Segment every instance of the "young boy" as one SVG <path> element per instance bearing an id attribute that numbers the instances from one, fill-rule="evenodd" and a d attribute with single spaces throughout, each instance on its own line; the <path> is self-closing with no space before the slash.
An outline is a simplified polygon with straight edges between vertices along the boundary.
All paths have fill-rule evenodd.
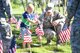
<path id="1" fill-rule="evenodd" d="M 28 44 L 28 48 L 30 48 L 30 45 L 32 41 L 31 40 L 27 40 L 28 39 L 24 37 L 26 36 L 31 37 L 31 33 L 30 30 L 31 24 L 37 24 L 36 20 L 35 22 L 34 19 L 35 14 L 33 13 L 34 9 L 34 6 L 32 4 L 28 4 L 26 8 L 26 10 L 23 14 L 22 17 L 23 15 L 21 24 L 20 28 L 21 26 L 21 31 L 22 39 L 24 39 L 24 41 L 26 40 L 28 41 L 26 43 L 24 42 L 23 45 L 24 48 L 26 44 L 27 43 Z M 31 39 L 31 38 L 30 37 L 30 39 Z"/>

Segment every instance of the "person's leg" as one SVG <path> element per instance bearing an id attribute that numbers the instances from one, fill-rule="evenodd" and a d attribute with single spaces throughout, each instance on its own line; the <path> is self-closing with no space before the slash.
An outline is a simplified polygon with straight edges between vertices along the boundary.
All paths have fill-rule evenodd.
<path id="1" fill-rule="evenodd" d="M 24 49 L 26 47 L 26 43 L 23 42 L 22 44 Z"/>
<path id="2" fill-rule="evenodd" d="M 39 43 L 41 44 L 42 40 L 42 36 L 38 36 Z"/>
<path id="3" fill-rule="evenodd" d="M 59 35 L 62 30 L 64 24 L 62 22 L 61 24 L 56 26 L 55 28 L 56 32 L 56 39 L 57 37 L 56 45 L 59 45 L 60 44 L 60 40 Z"/>
<path id="4" fill-rule="evenodd" d="M 26 43 L 24 41 L 24 37 L 26 34 L 26 29 L 27 28 L 23 27 L 21 29 L 21 35 L 23 36 L 21 36 L 23 40 L 23 43 L 22 44 L 24 49 L 26 47 Z"/>
<path id="5" fill-rule="evenodd" d="M 56 34 L 52 29 L 48 28 L 49 29 L 45 29 L 44 32 L 45 35 L 47 40 L 47 44 L 51 43 L 51 39 L 55 36 L 53 35 L 57 35 Z"/>
<path id="6" fill-rule="evenodd" d="M 31 47 L 32 39 L 31 35 L 32 35 L 30 31 L 30 28 L 26 28 L 26 36 L 29 36 L 29 41 L 28 39 L 27 45 L 30 50 Z"/>
<path id="7" fill-rule="evenodd" d="M 49 38 L 47 38 L 47 44 L 51 43 L 51 39 Z"/>
<path id="8" fill-rule="evenodd" d="M 73 27 L 72 25 L 71 32 L 71 40 L 70 38 L 71 42 L 72 53 L 80 53 L 80 25 L 74 25 Z"/>
<path id="9" fill-rule="evenodd" d="M 25 28 L 23 27 L 22 26 L 20 30 L 21 36 L 21 37 L 24 41 L 24 38 Z"/>
<path id="10" fill-rule="evenodd" d="M 9 51 L 9 50 L 11 43 L 11 38 L 10 40 L 4 39 L 2 39 L 3 45 L 3 53 L 8 53 Z"/>
<path id="11" fill-rule="evenodd" d="M 44 29 L 44 33 L 47 41 L 46 44 L 49 44 L 51 42 L 50 39 L 50 34 L 49 29 Z"/>

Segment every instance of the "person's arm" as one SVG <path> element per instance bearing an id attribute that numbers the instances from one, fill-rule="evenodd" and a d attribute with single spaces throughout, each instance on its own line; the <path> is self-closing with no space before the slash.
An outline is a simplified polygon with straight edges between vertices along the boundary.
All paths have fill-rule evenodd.
<path id="1" fill-rule="evenodd" d="M 10 0 L 2 0 L 3 4 L 3 6 L 8 17 L 10 19 L 12 15 L 11 8 Z"/>
<path id="2" fill-rule="evenodd" d="M 53 24 L 54 25 L 58 25 L 60 23 L 64 23 L 65 21 L 65 16 L 61 15 L 60 13 L 55 11 L 54 13 L 56 14 L 54 14 L 55 18 L 53 17 L 52 25 Z"/>
<path id="3" fill-rule="evenodd" d="M 42 24 L 44 20 L 44 13 L 40 15 L 38 19 L 39 20 L 39 24 Z"/>
<path id="4" fill-rule="evenodd" d="M 65 22 L 65 18 L 66 20 L 65 16 L 61 15 L 63 14 L 57 13 L 57 17 L 56 15 L 57 20 L 54 21 L 61 23 L 59 22 Z"/>
<path id="5" fill-rule="evenodd" d="M 72 18 L 76 13 L 77 7 L 78 9 L 79 1 L 80 0 L 68 0 L 67 7 L 67 17 L 66 19 L 68 23 L 69 25 Z"/>
<path id="6" fill-rule="evenodd" d="M 29 18 L 27 18 L 27 21 L 32 22 L 30 23 L 36 24 L 36 21 L 32 20 Z"/>

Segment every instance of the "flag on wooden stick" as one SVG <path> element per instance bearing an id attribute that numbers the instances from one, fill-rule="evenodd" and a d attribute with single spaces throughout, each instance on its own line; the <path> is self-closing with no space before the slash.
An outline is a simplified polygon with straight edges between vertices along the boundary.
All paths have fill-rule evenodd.
<path id="1" fill-rule="evenodd" d="M 62 30 L 59 35 L 60 39 L 61 44 L 62 43 L 66 42 L 70 40 L 70 26 L 68 29 L 66 24 L 65 24 Z"/>
<path id="2" fill-rule="evenodd" d="M 0 53 L 3 53 L 3 44 L 1 39 L 0 42 Z"/>

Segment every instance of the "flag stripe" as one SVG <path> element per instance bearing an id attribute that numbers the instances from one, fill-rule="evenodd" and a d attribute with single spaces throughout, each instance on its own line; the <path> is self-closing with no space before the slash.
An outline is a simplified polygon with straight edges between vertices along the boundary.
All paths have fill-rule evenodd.
<path id="1" fill-rule="evenodd" d="M 30 36 L 26 36 L 25 34 L 24 39 L 24 43 L 31 42 L 32 42 L 32 37 Z"/>
<path id="2" fill-rule="evenodd" d="M 0 42 L 0 53 L 3 53 L 3 44 L 1 39 Z"/>
<path id="3" fill-rule="evenodd" d="M 61 43 L 62 42 L 63 43 L 70 40 L 70 28 L 66 28 L 68 29 L 61 31 L 59 35 Z"/>
<path id="4" fill-rule="evenodd" d="M 38 27 L 35 29 L 37 35 L 41 36 L 44 35 L 44 31 Z"/>

